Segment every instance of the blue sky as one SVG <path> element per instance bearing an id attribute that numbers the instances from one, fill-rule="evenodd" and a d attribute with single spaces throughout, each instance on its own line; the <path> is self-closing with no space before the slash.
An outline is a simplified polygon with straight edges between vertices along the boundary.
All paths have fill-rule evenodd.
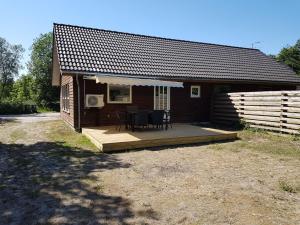
<path id="1" fill-rule="evenodd" d="M 277 54 L 283 46 L 293 45 L 300 36 L 300 0 L 251 0 L 247 1 L 239 0 L 213 0 L 209 1 L 177 0 L 108 0 L 86 0 L 82 1 L 76 0 L 56 0 L 46 1 L 28 0 L 24 1 L 10 0 L 0 0 L 1 5 L 0 24 L 0 36 L 15 44 L 22 44 L 26 51 L 23 61 L 25 63 L 28 59 L 29 49 L 33 40 L 41 34 L 52 30 L 53 22 L 86 26 L 121 31 L 143 34 L 189 40 L 245 47 L 251 47 L 251 43 L 261 41 L 255 47 L 268 54 Z"/>

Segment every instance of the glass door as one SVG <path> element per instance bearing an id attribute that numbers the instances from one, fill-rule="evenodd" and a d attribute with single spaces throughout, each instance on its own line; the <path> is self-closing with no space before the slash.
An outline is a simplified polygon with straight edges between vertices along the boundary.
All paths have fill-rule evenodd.
<path id="1" fill-rule="evenodd" d="M 170 110 L 170 87 L 160 86 L 155 86 L 154 89 L 154 110 L 166 110 L 166 111 Z"/>

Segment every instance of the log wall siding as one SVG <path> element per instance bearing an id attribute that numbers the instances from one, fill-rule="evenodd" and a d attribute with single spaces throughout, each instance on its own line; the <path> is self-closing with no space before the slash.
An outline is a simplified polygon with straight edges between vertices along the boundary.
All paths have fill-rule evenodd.
<path id="1" fill-rule="evenodd" d="M 154 87 L 140 86 L 132 86 L 132 104 L 115 104 L 107 103 L 107 84 L 98 84 L 93 80 L 80 80 L 81 94 L 81 126 L 88 126 L 111 125 L 116 123 L 115 111 L 124 111 L 128 105 L 137 105 L 141 109 L 146 109 L 150 110 L 154 108 Z M 184 88 L 171 88 L 170 95 L 171 100 L 170 105 L 174 122 L 185 122 L 208 121 L 210 114 L 210 110 L 211 94 L 213 90 L 213 84 L 193 83 L 184 83 Z M 84 92 L 87 94 L 103 94 L 105 105 L 102 109 L 94 108 L 84 108 Z M 201 85 L 201 98 L 190 98 L 190 85 Z"/>
<path id="2" fill-rule="evenodd" d="M 171 103 L 170 107 L 174 122 L 192 122 L 209 121 L 210 111 L 211 98 L 213 91 L 213 84 L 201 83 L 184 83 L 184 88 L 171 88 Z M 200 98 L 190 98 L 190 89 L 191 85 L 196 86 L 201 86 L 200 92 L 201 90 Z"/>
<path id="3" fill-rule="evenodd" d="M 132 104 L 107 104 L 107 84 L 98 84 L 93 80 L 84 80 L 82 76 L 79 76 L 80 92 L 80 126 L 83 127 L 92 126 L 111 125 L 116 123 L 116 119 L 115 112 L 125 110 L 127 105 L 136 105 L 141 109 L 153 109 L 154 99 L 154 87 L 138 86 L 132 86 Z M 211 113 L 212 99 L 213 91 L 216 83 L 210 82 L 196 82 L 191 81 L 187 82 L 184 82 L 184 88 L 171 88 L 171 100 L 170 104 L 172 113 L 173 122 L 190 122 L 209 121 Z M 76 76 L 63 75 L 61 81 L 61 86 L 69 82 L 70 88 L 70 113 L 61 112 L 62 119 L 76 129 L 78 126 L 78 112 L 77 107 L 78 103 L 77 95 L 78 97 L 77 89 Z M 96 108 L 85 108 L 85 94 L 103 94 L 105 105 L 102 109 Z M 246 84 L 234 85 L 236 84 L 228 84 L 232 86 L 232 90 L 240 89 L 241 88 L 245 91 L 256 89 L 256 90 L 275 89 L 283 90 L 293 88 L 288 86 L 259 86 L 255 84 L 250 85 Z M 190 85 L 201 85 L 201 98 L 190 98 Z"/>
<path id="4" fill-rule="evenodd" d="M 137 105 L 141 109 L 153 109 L 154 100 L 153 97 L 153 87 L 137 86 L 132 87 L 132 104 L 123 104 L 107 103 L 107 84 L 98 84 L 93 80 L 80 80 L 81 92 L 81 126 L 87 126 L 110 125 L 116 123 L 116 118 L 115 111 L 126 111 L 126 106 L 131 105 Z M 102 109 L 96 108 L 84 108 L 84 91 L 86 95 L 87 94 L 104 94 L 104 101 L 105 105 Z"/>
<path id="5" fill-rule="evenodd" d="M 242 92 L 222 94 L 215 95 L 213 99 L 212 116 L 213 123 L 231 124 L 242 120 L 250 124 L 250 127 L 295 134 L 300 134 L 300 91 L 268 91 L 266 92 Z"/>
<path id="6" fill-rule="evenodd" d="M 71 126 L 73 127 L 75 126 L 74 117 L 74 85 L 73 77 L 68 75 L 65 75 L 61 77 L 61 87 L 60 85 L 61 89 L 63 85 L 69 84 L 69 98 L 70 98 L 69 102 L 70 106 L 70 110 L 69 113 L 62 110 L 62 101 L 60 101 L 60 112 L 61 118 Z M 60 99 L 62 99 L 62 90 L 60 93 Z"/>

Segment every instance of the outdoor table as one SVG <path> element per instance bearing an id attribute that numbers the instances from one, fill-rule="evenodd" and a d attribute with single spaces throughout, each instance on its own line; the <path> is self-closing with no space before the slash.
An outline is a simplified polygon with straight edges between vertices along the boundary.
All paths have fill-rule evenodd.
<path id="1" fill-rule="evenodd" d="M 148 114 L 148 118 L 150 118 L 150 116 L 153 111 L 154 110 L 134 110 L 130 111 L 124 111 L 126 112 L 126 116 L 127 120 L 126 129 L 128 129 L 128 124 L 129 126 L 134 133 L 135 130 L 135 115 L 140 112 L 142 111 L 143 112 L 147 112 Z M 165 130 L 168 130 L 168 124 L 165 118 L 163 120 L 163 125 L 165 125 Z"/>
<path id="2" fill-rule="evenodd" d="M 135 125 L 134 123 L 135 115 L 140 112 L 147 112 L 149 117 L 150 115 L 153 110 L 135 110 L 133 111 L 126 111 L 128 122 L 129 126 L 130 126 L 132 131 L 134 132 L 135 130 Z"/>

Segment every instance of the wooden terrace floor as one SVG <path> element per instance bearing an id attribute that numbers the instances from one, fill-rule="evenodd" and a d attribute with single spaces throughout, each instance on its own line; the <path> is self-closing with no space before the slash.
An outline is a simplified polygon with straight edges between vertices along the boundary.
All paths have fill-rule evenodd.
<path id="1" fill-rule="evenodd" d="M 173 128 L 166 130 L 158 130 L 154 129 L 146 130 L 137 130 L 134 132 L 122 128 L 121 131 L 118 131 L 115 126 L 111 126 L 93 127 L 82 128 L 82 133 L 103 152 L 118 151 L 122 151 L 132 149 L 151 147 L 188 144 L 209 142 L 218 141 L 233 140 L 237 138 L 237 133 L 216 129 L 208 128 L 187 124 L 173 124 Z"/>

